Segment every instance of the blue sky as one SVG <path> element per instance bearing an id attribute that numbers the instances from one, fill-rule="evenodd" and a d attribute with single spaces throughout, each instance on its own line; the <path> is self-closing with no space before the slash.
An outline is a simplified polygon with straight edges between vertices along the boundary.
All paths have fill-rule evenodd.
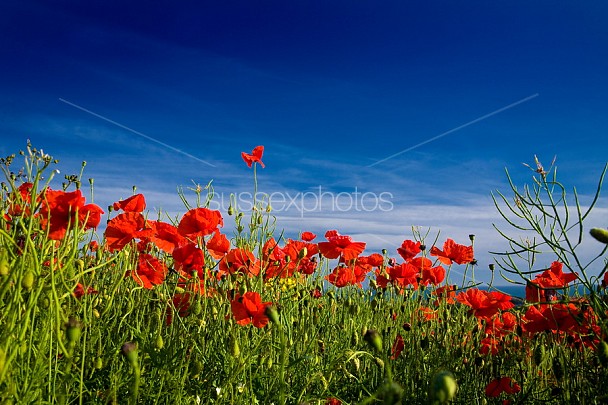
<path id="1" fill-rule="evenodd" d="M 547 166 L 555 155 L 562 181 L 589 196 L 607 159 L 608 95 L 608 3 L 594 1 L 430 2 L 388 1 L 267 1 L 185 2 L 178 6 L 167 2 L 44 2 L 40 1 L 4 2 L 0 7 L 0 154 L 5 155 L 24 149 L 26 138 L 58 159 L 63 173 L 76 173 L 82 160 L 88 161 L 84 177 L 95 177 L 95 202 L 103 206 L 130 194 L 133 184 L 147 197 L 149 209 L 177 215 L 185 211 L 176 193 L 178 187 L 186 188 L 212 180 L 219 201 L 232 193 L 252 192 L 252 171 L 240 160 L 240 153 L 264 144 L 266 169 L 258 170 L 259 190 L 299 201 L 309 212 L 281 202 L 274 204 L 279 227 L 292 237 L 299 231 L 336 229 L 368 243 L 371 251 L 387 247 L 392 254 L 403 239 L 412 237 L 412 225 L 468 244 L 468 234 L 475 234 L 481 278 L 492 258 L 486 251 L 506 248 L 491 223 L 500 223 L 489 192 L 508 189 L 503 169 L 508 168 L 519 185 L 532 178 L 521 162 L 532 163 L 536 153 Z M 356 195 L 367 198 L 362 207 L 348 205 Z M 601 201 L 598 219 L 605 226 L 606 202 Z M 321 207 L 313 206 L 318 195 L 328 193 Z"/>

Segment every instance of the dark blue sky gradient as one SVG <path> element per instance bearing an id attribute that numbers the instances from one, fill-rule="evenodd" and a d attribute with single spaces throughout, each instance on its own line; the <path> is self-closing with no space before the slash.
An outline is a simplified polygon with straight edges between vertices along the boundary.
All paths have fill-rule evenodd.
<path id="1" fill-rule="evenodd" d="M 154 206 L 178 210 L 167 198 L 178 187 L 213 179 L 218 192 L 237 192 L 251 188 L 251 174 L 240 160 L 240 153 L 263 143 L 267 168 L 259 172 L 260 187 L 266 191 L 288 190 L 293 193 L 314 190 L 392 192 L 396 209 L 392 217 L 373 213 L 363 216 L 342 212 L 314 218 L 285 218 L 287 229 L 347 227 L 343 233 L 376 234 L 395 243 L 407 237 L 411 224 L 441 228 L 464 244 L 469 233 L 484 232 L 474 227 L 469 217 L 443 215 L 452 209 L 474 204 L 477 211 L 491 212 L 490 190 L 505 189 L 505 166 L 521 181 L 530 175 L 520 162 L 532 163 L 536 153 L 547 165 L 555 155 L 564 181 L 577 185 L 585 196 L 590 193 L 607 158 L 608 102 L 608 3 L 595 1 L 427 2 L 391 1 L 208 1 L 174 4 L 167 2 L 57 2 L 4 2 L 0 7 L 0 134 L 2 155 L 24 148 L 26 138 L 60 159 L 74 172 L 82 159 L 88 162 L 87 171 L 110 199 L 130 193 L 130 185 L 137 184 Z M 539 94 L 528 101 L 372 167 L 378 161 L 525 98 Z M 60 101 L 61 98 L 213 164 L 212 168 Z M 493 218 L 489 213 L 474 226 L 485 226 L 489 240 Z M 411 217 L 407 213 L 424 206 L 435 207 Z"/>

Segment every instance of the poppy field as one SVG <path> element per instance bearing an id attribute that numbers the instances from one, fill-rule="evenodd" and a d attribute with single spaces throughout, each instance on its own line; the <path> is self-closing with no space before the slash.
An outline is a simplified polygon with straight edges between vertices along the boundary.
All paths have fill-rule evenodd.
<path id="1" fill-rule="evenodd" d="M 556 171 L 534 161 L 531 184 L 519 190 L 509 179 L 510 193 L 494 193 L 494 204 L 511 229 L 499 229 L 511 250 L 497 253 L 495 263 L 482 270 L 521 285 L 526 297 L 511 297 L 492 284 L 469 281 L 455 282 L 452 268 L 474 280 L 476 269 L 474 234 L 466 241 L 435 237 L 416 229 L 398 246 L 388 246 L 379 253 L 366 253 L 366 242 L 353 239 L 346 230 L 328 229 L 322 236 L 303 230 L 296 239 L 285 238 L 267 200 L 256 200 L 251 212 L 240 212 L 232 205 L 225 213 L 209 208 L 213 193 L 208 187 L 194 190 L 194 204 L 183 194 L 184 213 L 176 217 L 148 215 L 145 196 L 135 192 L 127 199 L 96 205 L 92 178 L 84 188 L 83 173 L 65 176 L 62 187 L 55 189 L 57 160 L 28 144 L 26 150 L 0 159 L 3 176 L 0 212 L 0 404 L 519 404 L 608 403 L 608 274 L 607 270 L 608 230 L 587 222 L 592 209 L 603 201 L 600 197 L 605 167 L 592 202 L 582 207 L 576 194 L 557 181 Z M 241 156 L 257 191 L 256 170 L 264 167 L 262 145 Z M 595 243 L 595 256 L 583 259 L 577 251 L 583 240 Z"/>

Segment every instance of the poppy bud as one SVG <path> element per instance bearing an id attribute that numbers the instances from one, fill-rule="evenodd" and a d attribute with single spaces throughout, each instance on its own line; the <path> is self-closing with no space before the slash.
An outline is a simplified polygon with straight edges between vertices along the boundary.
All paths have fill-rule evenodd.
<path id="1" fill-rule="evenodd" d="M 103 359 L 101 357 L 97 357 L 95 360 L 94 364 L 94 368 L 98 370 L 102 369 L 103 367 Z"/>
<path id="2" fill-rule="evenodd" d="M 66 325 L 66 336 L 69 344 L 75 345 L 80 338 L 82 330 L 82 323 L 76 318 L 70 317 Z"/>
<path id="3" fill-rule="evenodd" d="M 377 331 L 372 329 L 373 330 L 367 330 L 367 331 L 364 336 L 364 339 L 370 346 L 372 348 L 379 352 L 382 352 L 382 339 L 380 335 Z"/>
<path id="4" fill-rule="evenodd" d="M 304 247 L 299 251 L 298 255 L 298 259 L 300 259 L 300 260 L 307 256 L 308 252 L 306 247 Z"/>
<path id="5" fill-rule="evenodd" d="M 157 350 L 161 350 L 164 346 L 164 342 L 162 337 L 160 334 L 156 337 L 155 342 L 155 347 Z"/>
<path id="6" fill-rule="evenodd" d="M 138 363 L 138 359 L 137 344 L 133 342 L 127 342 L 123 344 L 121 348 L 121 352 L 129 362 L 132 366 L 136 367 Z"/>
<path id="7" fill-rule="evenodd" d="M 608 231 L 607 229 L 599 228 L 592 228 L 590 231 L 591 236 L 595 238 L 598 241 L 605 244 L 608 244 Z"/>
<path id="8" fill-rule="evenodd" d="M 231 216 L 234 214 L 234 209 L 231 204 L 228 208 L 228 215 Z"/>
<path id="9" fill-rule="evenodd" d="M 450 371 L 444 370 L 436 373 L 431 380 L 429 387 L 429 399 L 431 404 L 439 404 L 446 403 L 454 398 L 457 390 L 457 384 L 453 374 Z"/>
<path id="10" fill-rule="evenodd" d="M 238 343 L 238 340 L 233 336 L 231 336 L 230 339 L 230 352 L 232 356 L 232 357 L 237 358 L 240 356 L 240 347 Z"/>
<path id="11" fill-rule="evenodd" d="M 275 306 L 273 305 L 267 305 L 265 309 L 265 314 L 270 320 L 270 321 L 276 325 L 280 325 L 279 315 L 277 310 Z"/>
<path id="12" fill-rule="evenodd" d="M 535 348 L 533 354 L 534 363 L 538 366 L 541 364 L 543 359 L 544 359 L 545 353 L 545 348 L 543 344 L 538 344 Z"/>
<path id="13" fill-rule="evenodd" d="M 272 207 L 269 203 L 266 207 L 266 213 L 270 213 L 272 211 Z"/>
<path id="14" fill-rule="evenodd" d="M 0 276 L 6 276 L 9 274 L 10 268 L 8 260 L 6 258 L 2 258 L 0 261 Z"/>
<path id="15" fill-rule="evenodd" d="M 564 365 L 560 357 L 556 357 L 553 359 L 552 366 L 552 370 L 554 375 L 558 381 L 562 379 L 564 377 L 565 371 Z"/>
<path id="16" fill-rule="evenodd" d="M 23 277 L 21 284 L 22 288 L 26 290 L 31 290 L 34 284 L 34 274 L 33 272 L 28 270 Z"/>

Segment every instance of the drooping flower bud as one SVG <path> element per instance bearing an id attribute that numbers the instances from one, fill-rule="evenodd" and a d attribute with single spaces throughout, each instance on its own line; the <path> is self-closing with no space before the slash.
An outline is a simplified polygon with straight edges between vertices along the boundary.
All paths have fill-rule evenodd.
<path id="1" fill-rule="evenodd" d="M 591 236 L 595 238 L 598 241 L 605 244 L 608 244 L 608 229 L 598 228 L 592 228 L 590 231 Z"/>
<path id="2" fill-rule="evenodd" d="M 371 330 L 367 330 L 364 336 L 364 340 L 369 344 L 371 348 L 375 349 L 378 352 L 382 352 L 382 339 L 380 335 L 376 330 L 370 329 Z"/>
<path id="3" fill-rule="evenodd" d="M 455 397 L 457 389 L 457 384 L 454 375 L 449 371 L 443 370 L 436 373 L 433 377 L 429 385 L 429 402 L 432 404 L 442 404 L 452 400 Z"/>

